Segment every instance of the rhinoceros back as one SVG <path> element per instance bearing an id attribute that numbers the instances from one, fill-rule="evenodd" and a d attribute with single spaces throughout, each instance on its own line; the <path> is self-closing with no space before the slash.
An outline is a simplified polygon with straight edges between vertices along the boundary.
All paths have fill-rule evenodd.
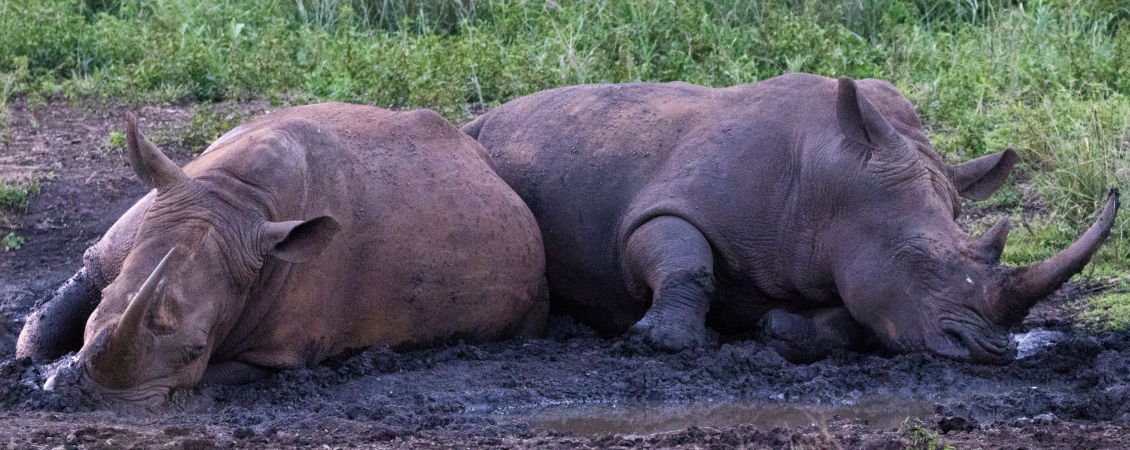
<path id="1" fill-rule="evenodd" d="M 704 234 L 718 258 L 716 276 L 723 277 L 719 295 L 726 296 L 728 287 L 769 297 L 786 295 L 772 274 L 779 273 L 771 256 L 782 252 L 772 248 L 795 186 L 798 156 L 795 143 L 804 107 L 783 107 L 786 102 L 802 105 L 819 100 L 825 92 L 805 92 L 792 84 L 811 84 L 811 80 L 786 79 L 718 90 L 684 83 L 575 86 L 545 91 L 506 103 L 463 128 L 485 146 L 499 175 L 516 190 L 537 217 L 545 242 L 549 288 L 555 305 L 607 334 L 620 334 L 641 318 L 650 304 L 650 294 L 627 274 L 621 255 L 631 232 L 643 223 L 658 216 L 673 216 L 685 220 Z"/>
<path id="2" fill-rule="evenodd" d="M 291 183 L 279 190 L 276 220 L 300 220 L 330 214 L 344 229 L 318 258 L 296 265 L 270 259 L 264 265 L 259 293 L 212 359 L 234 358 L 258 365 L 281 367 L 309 364 L 346 348 L 378 344 L 427 344 L 457 338 L 480 341 L 514 335 L 549 306 L 538 298 L 543 278 L 544 258 L 537 224 L 525 204 L 489 167 L 478 144 L 432 111 L 393 112 L 355 105 L 325 104 L 287 109 L 251 124 L 247 131 L 206 155 L 222 160 L 226 148 L 239 148 L 241 139 L 281 142 L 292 147 L 285 151 L 262 149 L 288 162 L 270 163 L 285 169 L 266 169 L 262 161 L 253 166 L 280 179 L 301 171 Z"/>

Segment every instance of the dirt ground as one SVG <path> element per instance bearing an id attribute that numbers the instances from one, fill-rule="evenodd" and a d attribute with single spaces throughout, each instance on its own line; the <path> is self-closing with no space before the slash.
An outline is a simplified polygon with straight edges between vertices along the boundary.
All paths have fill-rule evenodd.
<path id="1" fill-rule="evenodd" d="M 44 367 L 11 357 L 26 312 L 81 267 L 81 253 L 147 190 L 134 178 L 122 149 L 110 146 L 110 131 L 123 130 L 126 107 L 111 105 L 74 106 L 57 101 L 33 113 L 19 100 L 12 107 L 11 139 L 0 148 L 0 177 L 9 180 L 36 174 L 43 187 L 24 212 L 7 212 L 8 222 L 0 221 L 0 236 L 12 231 L 28 240 L 21 248 L 0 254 L 0 448 L 478 448 L 815 448 L 876 449 L 931 448 L 934 433 L 939 443 L 960 448 L 1042 449 L 1130 448 L 1130 333 L 1089 334 L 1074 325 L 1070 313 L 1096 291 L 1090 284 L 1071 284 L 1037 307 L 1016 333 L 1035 332 L 1052 342 L 1005 367 L 976 366 L 922 356 L 842 353 L 810 365 L 791 365 L 771 350 L 753 341 L 726 342 L 718 348 L 659 355 L 617 339 L 601 339 L 566 317 L 554 317 L 545 339 L 400 352 L 380 347 L 348 354 L 308 369 L 280 372 L 263 381 L 236 387 L 203 386 L 177 394 L 162 411 L 131 411 L 109 408 L 79 393 L 40 391 L 48 375 L 67 361 Z M 136 106 L 144 131 L 181 165 L 193 156 L 177 142 L 191 113 L 189 107 L 173 105 Z M 253 102 L 239 105 L 249 115 L 267 112 L 267 103 Z M 881 404 L 876 411 L 858 411 L 868 405 Z"/>

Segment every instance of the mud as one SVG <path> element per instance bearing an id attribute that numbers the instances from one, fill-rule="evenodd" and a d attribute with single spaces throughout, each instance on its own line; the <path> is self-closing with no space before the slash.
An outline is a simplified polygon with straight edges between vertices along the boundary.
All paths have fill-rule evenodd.
<path id="1" fill-rule="evenodd" d="M 501 413 L 498 418 L 510 418 L 517 417 L 528 422 L 533 429 L 548 429 L 585 435 L 600 434 L 651 434 L 677 431 L 691 427 L 705 427 L 722 428 L 748 424 L 763 430 L 794 426 L 811 426 L 834 418 L 862 422 L 873 426 L 889 428 L 898 427 L 908 418 L 923 420 L 931 418 L 935 413 L 933 403 L 926 401 L 910 401 L 900 398 L 851 398 L 834 405 L 815 403 L 776 403 L 731 401 L 686 403 L 652 402 L 646 401 L 621 404 L 588 404 L 539 407 L 524 411 L 520 410 Z"/>
<path id="2" fill-rule="evenodd" d="M 1124 448 L 1130 445 L 1130 333 L 1092 333 L 1075 325 L 1070 312 L 1097 290 L 1097 285 L 1073 283 L 1040 304 L 1015 332 L 1027 355 L 1007 366 L 977 366 L 917 355 L 839 353 L 811 365 L 793 365 L 756 341 L 740 341 L 674 354 L 656 353 L 620 339 L 603 340 L 568 317 L 554 317 L 545 338 L 412 351 L 376 348 L 353 351 L 312 368 L 275 373 L 267 379 L 239 387 L 202 386 L 175 394 L 166 408 L 154 411 L 131 410 L 69 389 L 41 390 L 50 376 L 73 376 L 67 358 L 46 367 L 11 358 L 15 340 L 29 307 L 77 271 L 82 251 L 145 191 L 125 163 L 125 156 L 103 143 L 110 130 L 122 128 L 124 107 L 111 105 L 73 106 L 56 102 L 32 114 L 18 100 L 13 108 L 13 142 L 0 153 L 0 177 L 53 173 L 24 213 L 9 212 L 5 228 L 29 239 L 22 249 L 0 253 L 0 311 L 4 318 L 0 349 L 0 448 L 443 448 L 491 447 L 504 448 L 854 448 L 897 449 L 920 444 L 936 432 L 941 443 L 963 448 Z M 146 120 L 141 127 L 151 134 L 175 137 L 187 121 L 189 108 L 172 105 L 135 107 Z M 162 147 L 183 165 L 192 155 L 169 138 Z M 270 107 L 262 102 L 239 105 L 249 114 L 261 114 Z"/>

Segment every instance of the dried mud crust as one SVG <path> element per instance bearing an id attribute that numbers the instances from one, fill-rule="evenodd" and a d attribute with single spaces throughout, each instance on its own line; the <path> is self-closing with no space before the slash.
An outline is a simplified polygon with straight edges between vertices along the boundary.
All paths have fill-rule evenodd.
<path id="1" fill-rule="evenodd" d="M 467 447 L 554 448 L 905 448 L 914 433 L 852 419 L 818 418 L 812 426 L 763 429 L 748 425 L 719 428 L 703 427 L 656 434 L 576 435 L 535 428 L 507 411 L 534 406 L 592 403 L 739 401 L 781 404 L 832 404 L 858 398 L 883 397 L 930 403 L 936 414 L 923 420 L 927 431 L 941 433 L 939 441 L 962 448 L 1130 448 L 1130 335 L 1123 333 L 1090 334 L 1077 330 L 1066 311 L 1093 291 L 1088 285 L 1072 284 L 1039 305 L 1017 332 L 1040 328 L 1065 333 L 1066 338 L 1008 366 L 975 366 L 918 355 L 840 354 L 810 365 L 793 365 L 757 342 L 743 341 L 673 354 L 655 353 L 622 339 L 605 340 L 566 317 L 554 317 L 546 338 L 412 351 L 375 348 L 349 353 L 313 368 L 276 373 L 266 380 L 235 387 L 203 386 L 176 394 L 167 410 L 144 412 L 113 408 L 74 391 L 48 392 L 40 390 L 51 368 L 11 358 L 15 337 L 29 308 L 79 268 L 81 253 L 145 192 L 117 150 L 102 145 L 111 130 L 122 130 L 123 106 L 76 107 L 55 103 L 33 116 L 18 101 L 13 109 L 15 140 L 0 155 L 0 177 L 27 168 L 54 173 L 24 214 L 12 217 L 16 233 L 29 239 L 22 249 L 0 254 L 0 308 L 6 324 L 0 337 L 0 448 L 279 448 L 334 447 L 446 448 Z M 175 135 L 187 120 L 189 108 L 165 105 L 138 108 L 146 133 Z M 166 144 L 160 146 L 182 165 L 192 157 L 189 150 Z M 239 105 L 253 115 L 266 111 L 265 103 Z"/>

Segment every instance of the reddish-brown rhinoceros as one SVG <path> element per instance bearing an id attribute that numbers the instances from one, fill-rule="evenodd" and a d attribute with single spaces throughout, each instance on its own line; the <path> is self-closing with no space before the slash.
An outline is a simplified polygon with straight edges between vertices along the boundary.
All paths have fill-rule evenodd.
<path id="1" fill-rule="evenodd" d="M 482 147 L 432 111 L 396 112 L 342 103 L 287 108 L 230 131 L 182 171 L 142 136 L 132 115 L 127 126 L 131 162 L 138 176 L 155 190 L 141 200 L 84 256 L 85 267 L 57 296 L 32 314 L 19 340 L 19 355 L 50 358 L 68 350 L 75 328 L 86 328 L 81 350 L 82 382 L 105 396 L 146 403 L 164 398 L 171 388 L 191 387 L 203 378 L 231 382 L 261 373 L 263 368 L 294 368 L 316 363 L 347 348 L 381 344 L 430 344 L 456 338 L 481 341 L 541 333 L 549 309 L 543 290 L 544 257 L 537 223 L 521 199 L 490 169 Z M 97 304 L 89 320 L 72 311 Z"/>
<path id="2" fill-rule="evenodd" d="M 1007 219 L 979 237 L 968 236 L 956 226 L 961 196 L 983 201 L 1004 183 L 1017 157 L 1011 149 L 954 166 L 943 163 L 931 147 L 912 105 L 889 83 L 877 80 L 830 79 L 806 74 L 793 74 L 719 90 L 682 83 L 573 86 L 541 92 L 503 104 L 462 128 L 486 147 L 496 170 L 531 207 L 544 236 L 551 303 L 606 334 L 630 333 L 659 348 L 680 349 L 708 341 L 707 325 L 724 334 L 746 333 L 758 326 L 781 352 L 794 361 L 818 358 L 827 348 L 855 344 L 868 335 L 895 351 L 923 351 L 961 360 L 1002 364 L 1014 358 L 1015 348 L 1007 331 L 1035 303 L 1080 271 L 1108 235 L 1119 203 L 1113 194 L 1096 224 L 1068 249 L 1043 263 L 1015 269 L 998 265 L 1009 228 Z"/>

